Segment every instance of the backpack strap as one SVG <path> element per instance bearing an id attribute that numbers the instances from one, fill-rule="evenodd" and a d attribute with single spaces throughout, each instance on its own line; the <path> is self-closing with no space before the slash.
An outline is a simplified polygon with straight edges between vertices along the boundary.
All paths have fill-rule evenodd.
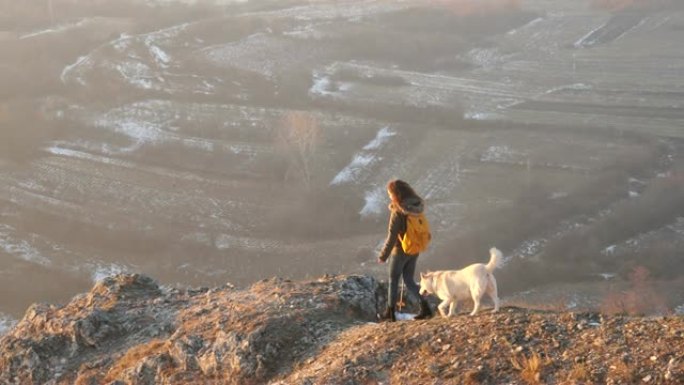
<path id="1" fill-rule="evenodd" d="M 408 214 L 403 213 L 397 210 L 397 214 L 402 218 L 402 224 L 403 224 L 402 228 L 398 233 L 398 237 L 400 241 L 406 233 L 408 228 Z"/>

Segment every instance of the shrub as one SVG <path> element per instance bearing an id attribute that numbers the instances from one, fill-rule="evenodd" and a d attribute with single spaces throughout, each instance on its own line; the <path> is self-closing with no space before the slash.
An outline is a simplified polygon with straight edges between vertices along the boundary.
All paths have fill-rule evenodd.
<path id="1" fill-rule="evenodd" d="M 653 284 L 649 270 L 642 266 L 637 266 L 633 270 L 629 278 L 630 288 L 623 291 L 610 290 L 602 300 L 601 309 L 602 312 L 610 314 L 625 314 L 634 315 L 657 314 L 663 314 L 668 312 L 668 310 L 664 296 L 656 291 Z"/>
<path id="2" fill-rule="evenodd" d="M 511 357 L 511 362 L 514 368 L 519 371 L 522 379 L 529 385 L 537 385 L 541 384 L 542 372 L 546 366 L 550 364 L 550 359 L 543 359 L 538 353 L 534 352 L 528 357 L 524 355 Z"/>

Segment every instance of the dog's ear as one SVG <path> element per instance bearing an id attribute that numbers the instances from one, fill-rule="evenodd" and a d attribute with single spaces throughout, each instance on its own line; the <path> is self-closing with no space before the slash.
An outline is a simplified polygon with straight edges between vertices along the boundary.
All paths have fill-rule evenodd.
<path id="1" fill-rule="evenodd" d="M 426 275 L 424 273 L 420 272 L 420 277 L 421 279 L 425 279 L 426 277 Z"/>

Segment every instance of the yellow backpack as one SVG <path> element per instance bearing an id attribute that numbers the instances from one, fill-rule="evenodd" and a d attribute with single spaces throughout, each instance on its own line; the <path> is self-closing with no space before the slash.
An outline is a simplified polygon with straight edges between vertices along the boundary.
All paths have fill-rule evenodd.
<path id="1" fill-rule="evenodd" d="M 426 249 L 431 239 L 430 225 L 424 213 L 412 214 L 407 215 L 406 227 L 406 231 L 403 235 L 399 234 L 399 240 L 403 249 L 406 254 L 411 255 L 418 254 Z"/>

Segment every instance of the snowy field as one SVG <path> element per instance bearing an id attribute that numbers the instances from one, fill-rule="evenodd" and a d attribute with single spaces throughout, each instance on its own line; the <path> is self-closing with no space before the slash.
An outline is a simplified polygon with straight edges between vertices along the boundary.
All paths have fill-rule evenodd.
<path id="1" fill-rule="evenodd" d="M 375 254 L 386 233 L 386 181 L 397 176 L 407 180 L 425 197 L 436 241 L 419 263 L 419 269 L 454 268 L 486 258 L 486 249 L 495 245 L 505 251 L 508 270 L 501 273 L 502 298 L 560 277 L 578 283 L 625 275 L 637 259 L 655 253 L 670 262 L 684 250 L 683 145 L 684 129 L 684 7 L 675 4 L 608 9 L 593 1 L 532 0 L 386 1 L 170 1 L 154 0 L 110 9 L 98 6 L 46 9 L 13 7 L 17 19 L 0 18 L 1 80 L 5 85 L 0 102 L 0 180 L 0 293 L 13 293 L 0 301 L 0 332 L 32 302 L 61 302 L 108 275 L 119 272 L 144 272 L 167 284 L 206 286 L 229 282 L 242 285 L 273 275 L 302 278 L 331 273 L 369 273 L 384 277 L 386 267 L 374 265 Z M 655 276 L 672 280 L 684 275 L 681 263 L 668 268 L 656 257 L 648 266 Z M 529 279 L 519 279 L 519 271 L 529 272 Z"/>

